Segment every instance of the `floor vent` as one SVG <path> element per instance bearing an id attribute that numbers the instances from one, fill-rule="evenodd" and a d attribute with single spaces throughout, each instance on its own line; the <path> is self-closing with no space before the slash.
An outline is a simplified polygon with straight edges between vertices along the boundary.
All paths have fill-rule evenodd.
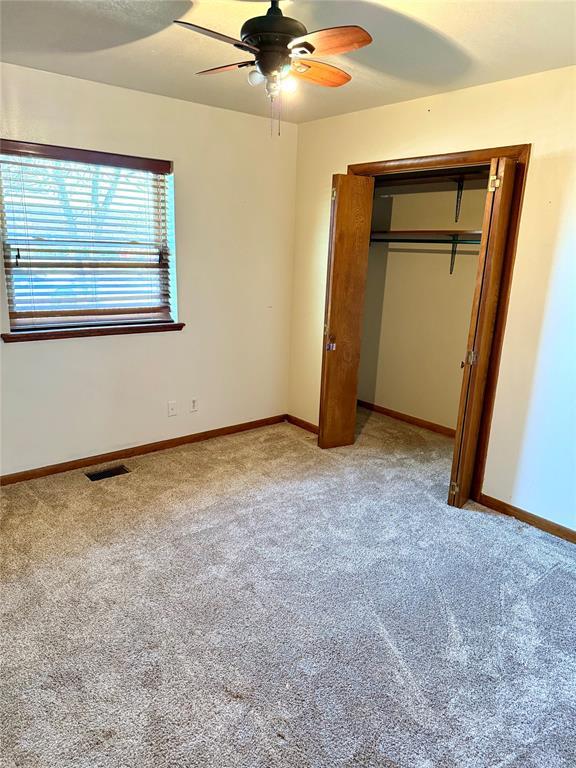
<path id="1" fill-rule="evenodd" d="M 113 477 L 131 472 L 126 466 L 122 465 L 118 465 L 116 466 L 107 468 L 107 469 L 91 472 L 86 472 L 85 475 L 92 481 L 97 481 L 108 478 Z"/>

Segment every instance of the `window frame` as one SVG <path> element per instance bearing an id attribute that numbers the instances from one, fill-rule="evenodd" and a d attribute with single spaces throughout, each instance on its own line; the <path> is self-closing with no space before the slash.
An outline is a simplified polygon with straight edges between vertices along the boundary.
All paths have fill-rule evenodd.
<path id="1" fill-rule="evenodd" d="M 173 161 L 146 158 L 92 150 L 81 149 L 0 138 L 0 153 L 35 157 L 125 168 L 168 175 L 173 173 Z M 12 330 L 0 334 L 3 341 L 7 343 L 85 337 L 179 331 L 185 327 L 185 323 L 172 321 L 135 325 L 110 324 L 101 326 L 93 325 L 84 327 L 36 330 Z M 2 278 L 5 283 L 4 268 L 2 264 Z M 4 284 L 3 290 L 7 300 L 7 289 Z"/>

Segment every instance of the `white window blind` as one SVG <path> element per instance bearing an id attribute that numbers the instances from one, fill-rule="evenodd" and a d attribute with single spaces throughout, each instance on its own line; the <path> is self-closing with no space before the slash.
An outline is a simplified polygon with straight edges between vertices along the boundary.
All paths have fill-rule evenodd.
<path id="1" fill-rule="evenodd" d="M 146 170 L 34 156 L 2 153 L 0 157 L 0 195 L 3 250 L 11 331 L 22 331 L 173 322 L 171 306 L 171 228 L 170 213 L 171 175 Z"/>

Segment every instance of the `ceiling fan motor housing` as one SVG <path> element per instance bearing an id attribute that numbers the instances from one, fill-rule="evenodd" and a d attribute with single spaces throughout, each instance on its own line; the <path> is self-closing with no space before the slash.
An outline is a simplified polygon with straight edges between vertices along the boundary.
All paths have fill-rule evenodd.
<path id="1" fill-rule="evenodd" d="M 302 23 L 294 19 L 283 16 L 280 10 L 271 8 L 267 15 L 252 18 L 245 22 L 241 30 L 241 38 L 244 43 L 257 47 L 259 51 L 255 56 L 257 69 L 266 77 L 278 75 L 290 68 L 290 51 L 287 46 L 293 39 L 307 35 L 307 29 Z"/>

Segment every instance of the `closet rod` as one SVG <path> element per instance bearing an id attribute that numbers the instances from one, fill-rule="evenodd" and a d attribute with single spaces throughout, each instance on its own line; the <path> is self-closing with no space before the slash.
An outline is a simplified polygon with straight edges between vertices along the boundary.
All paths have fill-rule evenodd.
<path id="1" fill-rule="evenodd" d="M 416 238 L 380 237 L 371 236 L 370 241 L 372 242 L 395 243 L 434 243 L 452 245 L 454 241 L 451 239 L 446 238 L 442 239 L 438 238 L 422 238 L 414 239 Z M 457 245 L 464 244 L 472 244 L 476 245 L 480 244 L 480 239 L 459 238 L 455 241 Z"/>

